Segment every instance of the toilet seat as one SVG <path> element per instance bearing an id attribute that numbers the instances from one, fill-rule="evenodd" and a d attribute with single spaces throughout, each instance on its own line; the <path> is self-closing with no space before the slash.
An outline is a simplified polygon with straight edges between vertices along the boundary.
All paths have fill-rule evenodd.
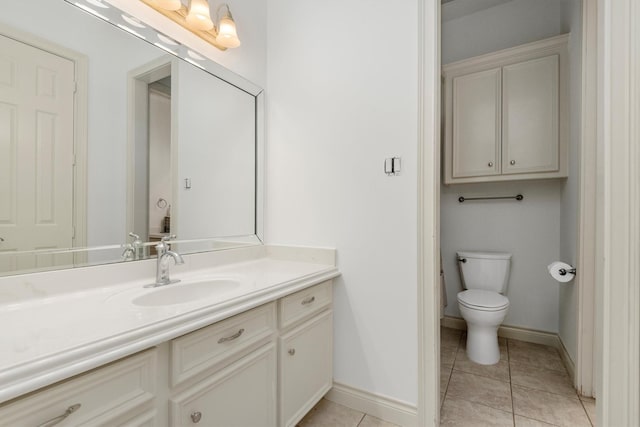
<path id="1" fill-rule="evenodd" d="M 463 291 L 457 294 L 457 299 L 460 304 L 470 309 L 482 311 L 497 311 L 505 309 L 509 306 L 509 302 L 508 298 L 496 292 L 492 291 L 472 289 L 470 290 Z"/>

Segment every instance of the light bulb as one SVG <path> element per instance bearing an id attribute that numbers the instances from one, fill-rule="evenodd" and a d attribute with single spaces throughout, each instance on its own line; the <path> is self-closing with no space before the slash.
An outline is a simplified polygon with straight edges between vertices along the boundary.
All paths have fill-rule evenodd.
<path id="1" fill-rule="evenodd" d="M 228 48 L 235 48 L 241 45 L 241 43 L 237 35 L 236 26 L 234 21 L 230 13 L 227 13 L 224 17 L 220 19 L 218 31 L 218 34 L 216 38 L 216 42 L 222 46 Z"/>
<path id="2" fill-rule="evenodd" d="M 186 17 L 186 21 L 192 28 L 205 31 L 213 28 L 213 23 L 210 17 L 210 13 L 209 6 L 207 0 L 190 0 L 189 4 L 188 13 Z"/>

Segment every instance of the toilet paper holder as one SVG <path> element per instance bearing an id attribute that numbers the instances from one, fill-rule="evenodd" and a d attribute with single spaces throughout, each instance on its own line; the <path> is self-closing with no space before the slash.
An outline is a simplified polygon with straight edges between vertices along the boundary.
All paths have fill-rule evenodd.
<path id="1" fill-rule="evenodd" d="M 576 268 L 567 269 L 563 268 L 558 269 L 558 273 L 562 276 L 564 276 L 568 274 L 576 275 Z"/>

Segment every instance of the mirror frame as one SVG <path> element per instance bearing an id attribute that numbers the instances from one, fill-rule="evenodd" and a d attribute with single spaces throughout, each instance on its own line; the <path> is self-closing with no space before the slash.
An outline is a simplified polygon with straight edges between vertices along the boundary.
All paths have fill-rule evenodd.
<path id="1" fill-rule="evenodd" d="M 214 48 L 202 40 L 141 1 L 121 0 L 105 0 L 117 12 L 103 13 L 111 20 L 106 20 L 102 17 L 93 14 L 94 18 L 101 19 L 120 30 L 125 31 L 114 22 L 123 21 L 117 14 L 121 13 L 138 19 L 156 33 L 173 40 L 176 44 L 176 51 L 165 51 L 179 59 L 188 62 L 193 66 L 200 68 L 211 75 L 247 93 L 255 98 L 255 127 L 256 131 L 255 140 L 255 236 L 261 244 L 264 244 L 264 220 L 265 142 L 266 138 L 264 89 L 220 64 L 209 58 L 205 52 L 197 47 L 204 45 Z M 198 65 L 188 55 L 189 50 L 198 53 L 203 59 Z M 127 185 L 127 225 L 130 208 L 129 203 L 133 200 L 128 197 L 131 187 L 128 176 Z M 134 36 L 151 45 L 158 47 L 138 33 L 128 32 Z M 91 16 L 88 11 L 79 8 L 76 4 L 78 0 L 63 0 Z M 214 241 L 234 236 L 220 236 L 201 239 Z M 127 161 L 128 174 L 134 170 L 130 164 L 133 160 L 128 156 Z M 128 139 L 127 144 L 132 144 L 131 129 L 128 129 Z M 172 34 L 168 34 L 159 28 L 168 28 L 172 29 Z M 183 38 L 190 41 L 188 45 L 182 42 Z M 176 171 L 172 170 L 174 177 Z M 144 19 L 139 18 L 144 15 Z"/>

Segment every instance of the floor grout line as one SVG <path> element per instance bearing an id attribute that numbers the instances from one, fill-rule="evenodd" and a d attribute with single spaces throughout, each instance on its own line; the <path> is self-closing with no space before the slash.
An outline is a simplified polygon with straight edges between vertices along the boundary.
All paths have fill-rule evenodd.
<path id="1" fill-rule="evenodd" d="M 359 427 L 362 423 L 367 414 L 365 413 L 363 413 L 362 417 L 358 423 L 357 423 L 355 427 Z"/>
<path id="2" fill-rule="evenodd" d="M 509 348 L 509 339 L 507 339 L 506 342 L 507 363 L 508 367 L 509 377 L 509 382 L 511 398 L 512 414 L 513 426 L 515 427 L 516 426 L 516 422 L 515 417 L 516 416 L 515 409 L 513 393 L 513 387 L 511 371 L 511 364 Z"/>

